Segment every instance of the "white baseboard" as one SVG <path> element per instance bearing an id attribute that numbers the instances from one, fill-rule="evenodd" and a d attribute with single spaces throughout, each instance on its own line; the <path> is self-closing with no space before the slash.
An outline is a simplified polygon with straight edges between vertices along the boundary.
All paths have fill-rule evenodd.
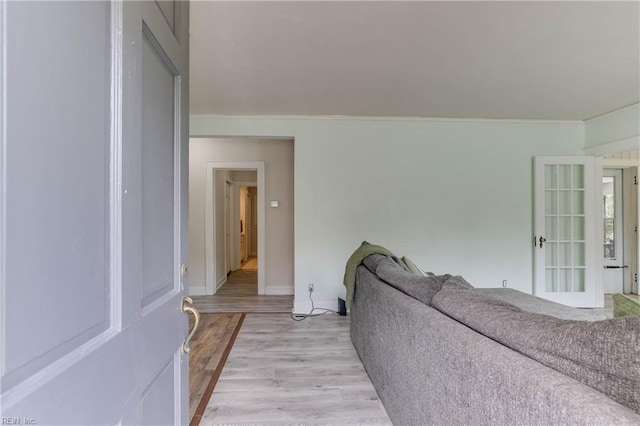
<path id="1" fill-rule="evenodd" d="M 312 304 L 308 297 L 301 300 L 295 299 L 294 304 L 293 313 L 298 314 L 309 314 L 312 309 Z M 322 308 L 329 309 L 334 311 L 338 311 L 338 303 L 337 298 L 330 300 L 314 300 L 313 304 L 315 308 Z"/>
<path id="2" fill-rule="evenodd" d="M 293 286 L 273 286 L 267 285 L 266 288 L 266 295 L 292 295 L 294 294 L 294 290 Z"/>
<path id="3" fill-rule="evenodd" d="M 216 291 L 220 289 L 227 281 L 227 277 L 225 274 L 216 284 Z"/>
<path id="4" fill-rule="evenodd" d="M 202 286 L 190 286 L 188 290 L 188 294 L 193 296 L 206 295 L 206 287 Z"/>

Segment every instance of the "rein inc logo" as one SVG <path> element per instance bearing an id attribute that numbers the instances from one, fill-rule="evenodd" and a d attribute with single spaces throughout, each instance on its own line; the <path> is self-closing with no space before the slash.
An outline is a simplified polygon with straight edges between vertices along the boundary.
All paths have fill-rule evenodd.
<path id="1" fill-rule="evenodd" d="M 0 420 L 0 425 L 34 425 L 36 424 L 35 419 L 24 417 L 1 417 Z"/>

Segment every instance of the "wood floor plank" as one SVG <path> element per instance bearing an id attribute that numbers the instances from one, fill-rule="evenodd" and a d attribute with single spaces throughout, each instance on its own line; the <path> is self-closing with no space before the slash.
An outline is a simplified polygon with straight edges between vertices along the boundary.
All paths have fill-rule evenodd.
<path id="1" fill-rule="evenodd" d="M 292 320 L 289 315 L 248 314 L 239 333 L 201 421 L 201 425 L 240 424 L 351 424 L 358 425 L 391 424 L 372 384 L 349 339 L 349 319 L 332 314 L 297 322 Z"/>
<path id="2" fill-rule="evenodd" d="M 349 319 L 332 314 L 311 318 L 304 321 L 293 321 L 290 316 L 293 300 L 292 296 L 257 296 L 257 270 L 245 269 L 230 274 L 227 283 L 213 296 L 194 296 L 194 305 L 203 313 L 201 327 L 192 341 L 190 359 L 191 425 L 249 424 L 272 425 L 300 424 L 311 425 L 389 425 L 390 421 L 350 340 Z"/>
<path id="3" fill-rule="evenodd" d="M 293 295 L 287 295 L 283 296 L 261 295 L 257 294 L 257 269 L 240 269 L 229 274 L 227 278 L 227 282 L 219 289 L 215 295 L 193 296 L 194 306 L 200 313 L 229 313 L 233 312 L 246 313 L 291 313 L 293 305 Z"/>
<path id="4" fill-rule="evenodd" d="M 191 342 L 191 349 L 189 357 L 189 379 L 190 401 L 189 405 L 191 424 L 197 425 L 200 419 L 223 367 L 225 358 L 228 354 L 242 322 L 244 314 L 202 314 L 200 325 Z M 193 327 L 193 321 L 190 321 L 190 327 Z"/>

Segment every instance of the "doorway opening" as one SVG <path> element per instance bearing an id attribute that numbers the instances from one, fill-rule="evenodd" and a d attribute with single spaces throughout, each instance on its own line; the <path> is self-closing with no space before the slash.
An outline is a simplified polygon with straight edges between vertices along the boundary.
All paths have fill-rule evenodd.
<path id="1" fill-rule="evenodd" d="M 602 187 L 602 223 L 603 289 L 605 294 L 619 293 L 632 294 L 638 294 L 638 269 L 640 253 L 638 235 L 639 210 L 638 205 L 638 151 L 607 155 L 603 160 Z"/>
<path id="2" fill-rule="evenodd" d="M 207 180 L 205 195 L 205 282 L 206 294 L 213 295 L 226 283 L 230 273 L 242 269 L 242 263 L 251 260 L 250 266 L 254 265 L 257 272 L 257 286 L 255 294 L 265 295 L 265 227 L 258 224 L 265 224 L 264 193 L 264 162 L 206 162 Z"/>

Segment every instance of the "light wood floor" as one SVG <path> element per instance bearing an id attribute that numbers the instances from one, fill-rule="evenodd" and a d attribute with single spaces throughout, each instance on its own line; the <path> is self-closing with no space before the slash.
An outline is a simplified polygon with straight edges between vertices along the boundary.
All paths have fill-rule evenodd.
<path id="1" fill-rule="evenodd" d="M 190 417 L 192 426 L 198 425 L 221 372 L 236 335 L 242 323 L 245 313 L 257 312 L 276 313 L 291 313 L 293 301 L 293 296 L 257 296 L 257 258 L 251 258 L 237 271 L 233 272 L 228 276 L 227 281 L 214 296 L 192 296 L 196 308 L 201 314 L 201 323 L 191 342 L 189 383 L 190 389 Z M 190 316 L 190 327 L 193 327 L 193 317 Z"/>
<path id="2" fill-rule="evenodd" d="M 330 314 L 297 322 L 292 320 L 289 315 L 257 314 L 248 314 L 245 319 L 201 421 L 200 425 L 241 424 L 257 424 L 266 425 L 299 424 L 312 425 L 321 424 L 386 425 L 391 424 L 372 384 L 350 340 L 348 318 Z"/>

